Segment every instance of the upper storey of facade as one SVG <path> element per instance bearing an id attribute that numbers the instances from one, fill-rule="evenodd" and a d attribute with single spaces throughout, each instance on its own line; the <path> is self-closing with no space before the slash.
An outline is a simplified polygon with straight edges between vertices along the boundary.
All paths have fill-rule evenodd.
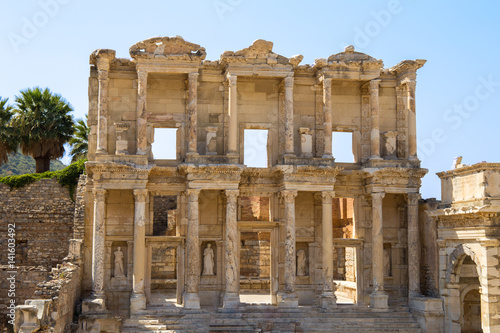
<path id="1" fill-rule="evenodd" d="M 264 154 L 267 167 L 282 165 L 341 166 L 347 169 L 360 169 L 366 167 L 419 167 L 416 143 L 415 100 L 416 71 L 425 64 L 425 60 L 406 60 L 388 69 L 383 68 L 383 62 L 365 54 L 355 51 L 351 45 L 340 53 L 318 59 L 311 65 L 300 65 L 303 56 L 284 57 L 273 52 L 273 42 L 257 40 L 249 47 L 235 52 L 226 50 L 217 61 L 205 60 L 206 54 L 204 47 L 184 41 L 181 37 L 155 37 L 137 43 L 130 48 L 131 59 L 116 58 L 114 50 L 98 49 L 90 55 L 91 68 L 89 86 L 89 124 L 91 128 L 89 139 L 89 160 L 101 162 L 112 161 L 132 162 L 139 165 L 173 166 L 183 163 L 208 164 L 246 164 L 245 153 L 252 149 L 257 154 Z M 344 132 L 352 138 L 352 163 L 338 163 L 332 144 L 337 132 Z M 264 134 L 264 149 L 260 150 L 245 142 L 245 135 L 256 128 Z M 175 158 L 159 159 L 152 146 L 175 146 Z M 158 132 L 168 128 L 175 133 L 168 142 L 159 142 Z"/>

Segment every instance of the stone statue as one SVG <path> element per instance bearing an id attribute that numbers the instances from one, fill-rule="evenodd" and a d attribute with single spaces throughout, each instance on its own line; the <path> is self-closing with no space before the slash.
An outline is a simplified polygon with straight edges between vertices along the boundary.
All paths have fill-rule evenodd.
<path id="1" fill-rule="evenodd" d="M 306 255 L 304 250 L 302 249 L 301 249 L 297 251 L 297 276 L 305 276 L 306 274 Z"/>
<path id="2" fill-rule="evenodd" d="M 206 276 L 214 275 L 214 253 L 210 243 L 208 243 L 206 248 L 204 250 L 204 257 L 203 264 L 204 262 L 204 267 L 202 275 L 208 275 Z"/>
<path id="3" fill-rule="evenodd" d="M 114 262 L 115 268 L 114 273 L 114 277 L 118 278 L 119 277 L 125 277 L 123 264 L 124 256 L 123 252 L 121 251 L 121 247 L 118 247 L 116 251 L 114 253 L 114 258 L 115 256 Z"/>

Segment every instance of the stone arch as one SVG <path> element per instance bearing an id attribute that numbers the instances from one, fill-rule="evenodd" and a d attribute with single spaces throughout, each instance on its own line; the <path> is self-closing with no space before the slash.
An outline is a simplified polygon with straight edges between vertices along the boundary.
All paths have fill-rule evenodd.
<path id="1" fill-rule="evenodd" d="M 449 257 L 446 273 L 446 283 L 454 283 L 458 282 L 457 279 L 457 274 L 463 261 L 467 255 L 470 256 L 473 261 L 476 265 L 478 276 L 481 282 L 481 264 L 479 258 L 473 250 L 469 246 L 462 244 L 456 247 Z"/>

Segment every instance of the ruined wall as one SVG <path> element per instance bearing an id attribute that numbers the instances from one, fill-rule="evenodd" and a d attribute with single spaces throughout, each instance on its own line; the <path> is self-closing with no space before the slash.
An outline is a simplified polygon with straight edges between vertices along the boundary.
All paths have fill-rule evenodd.
<path id="1" fill-rule="evenodd" d="M 69 241 L 73 236 L 73 223 L 75 208 L 75 204 L 70 197 L 68 188 L 57 183 L 56 179 L 43 179 L 22 188 L 10 190 L 9 186 L 0 183 L 0 247 L 2 262 L 7 262 L 7 229 L 9 224 L 15 223 L 16 231 L 16 261 L 18 265 L 29 266 L 41 266 L 52 267 L 61 262 L 68 252 Z"/>

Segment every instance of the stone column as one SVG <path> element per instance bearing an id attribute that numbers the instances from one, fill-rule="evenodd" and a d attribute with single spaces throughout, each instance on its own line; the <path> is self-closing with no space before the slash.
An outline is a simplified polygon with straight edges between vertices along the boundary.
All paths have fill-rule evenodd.
<path id="1" fill-rule="evenodd" d="M 332 78 L 323 78 L 323 94 L 324 116 L 324 153 L 323 158 L 332 158 Z"/>
<path id="2" fill-rule="evenodd" d="M 133 191 L 135 200 L 134 223 L 134 237 L 133 260 L 133 290 L 130 301 L 130 309 L 131 313 L 146 309 L 146 299 L 144 287 L 145 281 L 145 265 L 147 256 L 146 255 L 145 235 L 146 209 L 146 201 L 148 193 L 147 189 L 135 189 Z"/>
<path id="3" fill-rule="evenodd" d="M 419 193 L 408 193 L 408 205 L 407 209 L 408 217 L 408 262 L 409 296 L 410 298 L 420 296 L 420 243 L 418 219 L 418 205 Z"/>
<path id="4" fill-rule="evenodd" d="M 198 202 L 200 189 L 188 189 L 187 192 L 188 196 L 187 215 L 188 223 L 187 227 L 186 250 L 187 269 L 186 276 L 186 289 L 184 295 L 184 307 L 191 309 L 200 309 L 200 302 L 198 292 L 199 288 L 201 268 L 200 261 L 199 230 L 199 211 Z"/>
<path id="5" fill-rule="evenodd" d="M 294 151 L 294 132 L 293 97 L 294 77 L 287 77 L 284 79 L 285 89 L 285 156 L 295 156 Z"/>
<path id="6" fill-rule="evenodd" d="M 238 122 L 237 115 L 238 117 L 237 104 L 237 76 L 231 74 L 227 76 L 229 87 L 229 110 L 228 108 L 229 116 L 228 144 L 228 155 L 238 155 Z"/>
<path id="7" fill-rule="evenodd" d="M 106 190 L 101 188 L 93 188 L 94 201 L 93 224 L 92 262 L 92 294 L 90 298 L 83 301 L 82 308 L 83 313 L 106 311 L 106 307 L 105 303 L 106 297 L 104 290 L 104 266 L 105 244 L 105 202 Z"/>
<path id="8" fill-rule="evenodd" d="M 98 79 L 98 118 L 97 141 L 97 149 L 96 153 L 101 154 L 107 154 L 107 127 L 108 105 L 108 86 L 109 84 L 108 75 L 110 64 L 110 59 L 107 57 L 99 57 L 97 61 Z"/>
<path id="9" fill-rule="evenodd" d="M 372 124 L 371 133 L 371 155 L 370 159 L 380 159 L 380 142 L 379 119 L 379 88 L 380 80 L 370 80 L 370 94 L 371 116 L 371 126 Z"/>
<path id="10" fill-rule="evenodd" d="M 147 155 L 147 117 L 146 113 L 147 103 L 147 81 L 148 73 L 141 70 L 137 72 L 138 80 L 137 110 L 136 114 L 137 122 L 136 134 L 137 142 L 137 155 Z"/>
<path id="11" fill-rule="evenodd" d="M 188 126 L 188 149 L 187 154 L 192 155 L 198 155 L 197 148 L 197 95 L 198 79 L 199 73 L 195 72 L 188 74 L 188 100 L 187 104 Z"/>
<path id="12" fill-rule="evenodd" d="M 281 192 L 284 202 L 285 208 L 284 212 L 285 228 L 285 261 L 284 266 L 285 288 L 284 292 L 280 296 L 279 305 L 283 307 L 298 307 L 298 298 L 295 291 L 296 269 L 296 247 L 295 224 L 295 199 L 298 193 L 298 190 L 284 190 Z"/>
<path id="13" fill-rule="evenodd" d="M 407 94 L 408 102 L 407 100 L 408 116 L 408 139 L 409 159 L 417 159 L 417 151 L 416 128 L 416 117 L 415 100 L 415 96 L 416 82 L 413 80 L 407 80 L 406 83 L 407 90 Z"/>
<path id="14" fill-rule="evenodd" d="M 237 198 L 240 190 L 225 190 L 227 200 L 226 201 L 226 217 L 225 240 L 225 253 L 224 257 L 225 269 L 225 292 L 223 302 L 223 308 L 237 308 L 240 302 L 239 293 L 239 275 L 240 271 L 239 267 L 238 242 L 237 215 Z"/>
<path id="15" fill-rule="evenodd" d="M 385 195 L 386 194 L 382 192 L 371 193 L 372 199 L 372 264 L 373 286 L 374 289 L 370 297 L 371 308 L 382 310 L 388 309 L 388 296 L 384 289 L 384 284 L 383 241 L 383 229 L 382 200 Z"/>
<path id="16" fill-rule="evenodd" d="M 336 297 L 334 293 L 333 272 L 333 235 L 332 212 L 332 200 L 335 195 L 334 191 L 322 191 L 322 257 L 323 279 L 323 292 L 321 296 L 321 306 L 324 308 L 332 307 L 336 305 Z"/>

